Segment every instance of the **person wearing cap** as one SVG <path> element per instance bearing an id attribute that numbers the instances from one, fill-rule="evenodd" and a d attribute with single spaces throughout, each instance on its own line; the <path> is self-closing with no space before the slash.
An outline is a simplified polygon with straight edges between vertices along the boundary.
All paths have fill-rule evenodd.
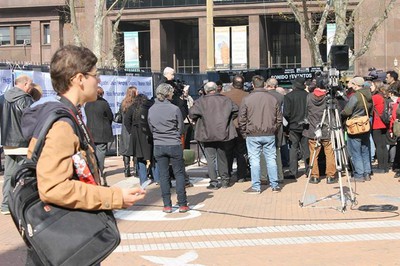
<path id="1" fill-rule="evenodd" d="M 326 167 L 325 171 L 326 177 L 326 181 L 329 185 L 337 182 L 337 178 L 335 176 L 336 170 L 335 159 L 331 141 L 328 120 L 328 115 L 326 115 L 325 121 L 322 121 L 324 111 L 327 107 L 326 98 L 327 91 L 324 83 L 322 79 L 317 79 L 315 83 L 315 88 L 312 93 L 308 94 L 306 105 L 306 112 L 305 117 L 309 123 L 307 128 L 303 131 L 303 136 L 308 137 L 308 142 L 310 155 L 315 154 L 315 155 L 311 157 L 315 159 L 309 163 L 312 165 L 310 183 L 316 184 L 320 182 L 319 168 L 318 161 L 318 156 L 322 147 L 323 147 L 326 159 Z M 321 133 L 318 137 L 316 133 L 319 128 Z"/>
<path id="2" fill-rule="evenodd" d="M 284 178 L 291 179 L 296 179 L 298 174 L 298 150 L 300 147 L 307 172 L 308 167 L 309 151 L 308 146 L 308 142 L 307 138 L 302 135 L 304 125 L 303 125 L 305 116 L 306 106 L 306 101 L 308 93 L 305 89 L 306 89 L 305 83 L 306 81 L 303 77 L 299 76 L 292 81 L 293 90 L 284 97 L 283 115 L 288 123 L 289 137 L 289 141 L 291 146 L 290 150 L 289 175 Z"/>
<path id="3" fill-rule="evenodd" d="M 371 180 L 371 166 L 370 143 L 370 132 L 354 135 L 348 134 L 347 143 L 349 153 L 353 167 L 353 179 L 359 182 L 362 182 Z M 364 88 L 365 80 L 361 77 L 355 77 L 349 81 L 348 86 L 356 92 L 351 97 L 341 113 L 341 114 L 344 119 L 367 115 L 366 110 L 370 116 L 374 108 L 373 107 L 372 96 L 369 88 Z M 364 105 L 364 99 L 367 109 L 367 111 Z"/>

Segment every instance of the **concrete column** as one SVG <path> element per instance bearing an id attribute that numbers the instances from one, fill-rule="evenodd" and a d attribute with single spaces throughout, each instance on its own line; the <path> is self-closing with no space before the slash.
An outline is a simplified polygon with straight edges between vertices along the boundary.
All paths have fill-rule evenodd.
<path id="1" fill-rule="evenodd" d="M 262 28 L 261 24 L 260 17 L 259 15 L 253 15 L 249 16 L 249 68 L 253 69 L 257 69 L 260 68 L 260 36 L 260 31 Z"/>
<path id="2" fill-rule="evenodd" d="M 207 70 L 207 40 L 206 35 L 207 21 L 205 17 L 201 17 L 199 18 L 198 19 L 199 41 L 199 65 L 200 73 L 205 73 Z"/>
<path id="3" fill-rule="evenodd" d="M 308 67 L 312 66 L 312 57 L 311 52 L 309 48 L 309 46 L 304 34 L 304 30 L 300 26 L 301 38 L 300 42 L 301 46 L 301 67 Z"/>
<path id="4" fill-rule="evenodd" d="M 31 61 L 35 63 L 41 63 L 41 56 L 42 36 L 42 31 L 40 21 L 32 21 L 31 24 Z"/>
<path id="5" fill-rule="evenodd" d="M 61 28 L 60 21 L 58 20 L 54 20 L 50 21 L 50 37 L 51 51 L 51 55 L 53 55 L 59 47 L 63 45 L 63 34 Z"/>
<path id="6" fill-rule="evenodd" d="M 150 20 L 150 32 L 151 60 L 151 65 L 152 71 L 157 72 L 161 72 L 161 22 L 158 18 L 154 20 Z"/>

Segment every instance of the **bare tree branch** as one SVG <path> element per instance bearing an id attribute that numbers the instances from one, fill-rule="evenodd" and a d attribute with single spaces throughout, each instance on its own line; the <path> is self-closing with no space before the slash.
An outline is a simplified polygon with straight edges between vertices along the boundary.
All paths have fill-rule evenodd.
<path id="1" fill-rule="evenodd" d="M 120 60 L 119 61 L 116 57 L 115 59 L 115 52 L 114 54 L 117 45 L 118 35 L 118 31 L 119 25 L 122 15 L 122 14 L 127 2 L 127 0 L 123 0 L 119 11 L 117 14 L 112 30 L 112 35 L 110 48 L 108 52 L 107 57 L 109 60 L 113 61 L 117 64 Z"/>

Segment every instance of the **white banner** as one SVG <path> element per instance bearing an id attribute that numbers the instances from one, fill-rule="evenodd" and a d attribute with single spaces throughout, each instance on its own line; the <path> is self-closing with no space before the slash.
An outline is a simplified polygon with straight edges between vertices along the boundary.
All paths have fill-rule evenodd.
<path id="1" fill-rule="evenodd" d="M 153 90 L 152 77 L 124 76 L 117 76 L 101 75 L 100 78 L 101 81 L 99 85 L 104 89 L 104 97 L 110 105 L 110 107 L 114 114 L 118 111 L 121 103 L 125 96 L 126 89 L 131 86 L 137 87 L 139 93 L 144 94 L 150 99 L 153 97 Z M 30 76 L 33 80 L 33 82 L 39 84 L 43 90 L 43 97 L 51 96 L 56 94 L 52 87 L 50 73 L 31 71 L 14 70 L 15 78 L 23 74 Z M 0 96 L 7 89 L 12 88 L 12 74 L 11 70 L 0 70 Z M 120 134 L 121 130 L 121 124 L 113 123 L 113 131 L 114 135 Z"/>
<path id="2" fill-rule="evenodd" d="M 232 33 L 232 42 L 231 46 L 232 54 L 232 69 L 243 69 L 247 68 L 247 26 L 233 26 L 235 27 L 231 27 Z"/>
<path id="3" fill-rule="evenodd" d="M 10 70 L 0 70 L 0 95 L 3 95 L 5 91 L 12 88 L 13 86 L 12 71 Z"/>
<path id="4" fill-rule="evenodd" d="M 327 57 L 329 57 L 330 50 L 332 45 L 334 41 L 334 38 L 336 30 L 336 24 L 334 23 L 328 23 L 327 26 L 327 34 L 326 32 L 327 38 Z"/>
<path id="5" fill-rule="evenodd" d="M 111 76 L 103 75 L 99 77 L 101 80 L 100 85 L 104 91 L 104 97 L 109 103 L 110 107 L 114 114 L 118 111 L 122 101 L 125 97 L 126 89 L 131 86 L 135 86 L 140 94 L 145 94 L 150 100 L 153 96 L 152 81 L 152 77 L 123 76 Z M 121 124 L 113 123 L 113 131 L 114 135 L 119 135 L 121 132 Z"/>
<path id="6" fill-rule="evenodd" d="M 138 41 L 139 35 L 138 37 L 138 32 L 134 31 L 136 32 L 124 32 L 124 48 L 125 64 L 125 68 L 131 69 L 134 68 L 139 68 L 139 45 Z"/>
<path id="7" fill-rule="evenodd" d="M 230 65 L 230 27 L 215 27 L 215 37 L 214 35 L 215 46 L 214 51 L 215 49 L 215 65 L 216 69 L 229 69 Z"/>

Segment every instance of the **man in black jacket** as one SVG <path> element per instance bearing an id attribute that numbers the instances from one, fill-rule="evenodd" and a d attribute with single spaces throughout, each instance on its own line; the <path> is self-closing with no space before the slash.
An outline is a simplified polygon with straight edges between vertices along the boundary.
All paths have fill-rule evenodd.
<path id="1" fill-rule="evenodd" d="M 8 203 L 8 196 L 10 188 L 10 183 L 11 175 L 18 166 L 18 163 L 26 158 L 28 143 L 23 136 L 21 130 L 21 118 L 23 111 L 33 103 L 33 99 L 29 93 L 32 87 L 32 80 L 29 76 L 21 75 L 15 81 L 15 87 L 5 92 L 1 118 L 1 144 L 3 145 L 5 156 L 5 164 L 3 190 L 3 199 L 1 207 L 1 214 L 9 214 Z"/>
<path id="2" fill-rule="evenodd" d="M 306 101 L 308 93 L 305 90 L 305 79 L 299 76 L 294 80 L 292 81 L 293 91 L 284 96 L 284 107 L 283 114 L 288 123 L 289 134 L 290 148 L 290 157 L 289 168 L 290 174 L 286 178 L 292 179 L 296 179 L 298 174 L 298 150 L 300 147 L 307 173 L 308 165 L 309 154 L 308 143 L 308 139 L 302 135 L 303 127 L 303 122 L 305 117 L 306 105 Z"/>
<path id="3" fill-rule="evenodd" d="M 103 180 L 103 185 L 107 185 L 104 173 L 104 165 L 108 142 L 112 142 L 113 140 L 112 126 L 113 114 L 111 110 L 108 102 L 103 98 L 104 90 L 100 87 L 98 87 L 97 92 L 97 100 L 93 102 L 86 103 L 85 107 L 85 111 L 87 119 L 87 126 L 91 133 L 93 139 L 96 146 L 96 155 Z"/>

